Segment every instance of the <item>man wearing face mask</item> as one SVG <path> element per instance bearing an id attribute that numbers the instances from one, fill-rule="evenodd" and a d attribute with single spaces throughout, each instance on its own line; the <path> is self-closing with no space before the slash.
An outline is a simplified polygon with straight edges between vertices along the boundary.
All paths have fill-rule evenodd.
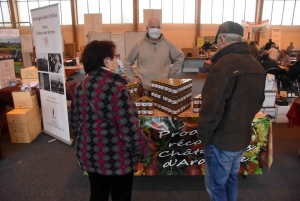
<path id="1" fill-rule="evenodd" d="M 134 44 L 127 53 L 124 59 L 123 63 L 124 67 L 124 71 L 130 82 L 136 82 L 143 86 L 143 89 L 147 92 L 151 92 L 151 80 L 155 79 L 172 78 L 178 71 L 181 67 L 184 59 L 184 55 L 180 49 L 173 43 L 169 40 L 165 38 L 161 31 L 161 27 L 159 19 L 155 18 L 151 18 L 148 23 L 147 29 L 147 33 L 144 38 L 141 39 Z M 137 61 L 136 72 L 136 76 L 134 75 L 132 66 L 136 60 Z M 142 96 L 141 92 L 139 95 Z"/>

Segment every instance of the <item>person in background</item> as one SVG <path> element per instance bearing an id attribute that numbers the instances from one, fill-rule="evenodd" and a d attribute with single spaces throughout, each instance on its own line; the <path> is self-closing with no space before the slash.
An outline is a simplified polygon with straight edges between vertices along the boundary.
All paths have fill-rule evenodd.
<path id="1" fill-rule="evenodd" d="M 297 61 L 294 65 L 290 66 L 288 70 L 286 70 L 285 75 L 281 76 L 282 89 L 285 90 L 288 88 L 290 82 L 296 79 L 300 74 L 300 54 L 296 54 L 298 55 L 296 57 Z"/>
<path id="2" fill-rule="evenodd" d="M 256 113 L 260 110 L 264 100 L 264 93 L 266 74 L 260 63 L 252 56 L 247 42 L 243 42 L 243 27 L 235 22 L 228 21 L 220 25 L 216 37 L 218 51 L 212 58 L 212 64 L 205 83 L 202 90 L 202 106 L 199 116 L 198 129 L 198 134 L 201 140 L 204 144 L 205 170 L 205 185 L 211 200 L 225 200 L 236 201 L 238 196 L 238 173 L 242 156 L 244 151 L 250 142 L 252 133 L 251 123 L 254 118 Z"/>
<path id="3" fill-rule="evenodd" d="M 275 61 L 271 59 L 270 58 L 268 54 L 264 54 L 263 56 L 262 54 L 262 60 L 263 60 L 261 64 L 266 72 L 268 70 L 271 68 L 274 68 L 279 70 L 280 71 L 281 69 L 276 62 L 277 61 Z"/>
<path id="4" fill-rule="evenodd" d="M 260 53 L 257 60 L 261 63 L 263 62 L 263 61 L 262 57 L 267 54 L 269 57 L 269 54 L 267 50 L 263 50 L 261 53 L 261 55 Z"/>
<path id="5" fill-rule="evenodd" d="M 84 69 L 88 76 L 78 85 L 74 89 L 71 105 L 70 118 L 70 125 L 77 141 L 77 156 L 82 169 L 88 172 L 90 184 L 90 201 L 99 200 L 108 201 L 110 193 L 113 201 L 130 201 L 131 199 L 133 176 L 135 168 L 135 164 L 145 146 L 145 140 L 144 135 L 139 126 L 138 114 L 134 102 L 131 98 L 129 91 L 125 87 L 126 81 L 116 71 L 120 68 L 117 62 L 116 47 L 114 43 L 110 41 L 98 41 L 94 40 L 85 47 L 83 54 L 83 63 Z"/>
<path id="6" fill-rule="evenodd" d="M 286 52 L 285 50 L 281 50 L 278 57 L 277 58 L 277 63 L 280 63 L 281 65 L 288 66 L 290 65 L 290 58 L 287 54 L 286 56 Z"/>
<path id="7" fill-rule="evenodd" d="M 290 45 L 287 47 L 286 52 L 288 56 L 292 53 L 293 49 L 294 49 L 293 42 L 290 42 Z"/>
<path id="8" fill-rule="evenodd" d="M 252 56 L 257 59 L 258 55 L 257 47 L 256 46 L 254 41 L 251 41 L 249 45 L 249 46 L 251 53 Z"/>
<path id="9" fill-rule="evenodd" d="M 130 82 L 137 82 L 148 94 L 149 96 L 151 93 L 151 80 L 156 79 L 173 78 L 178 71 L 181 67 L 184 60 L 184 55 L 182 51 L 172 42 L 164 37 L 164 36 L 161 32 L 161 25 L 159 19 L 155 18 L 151 18 L 148 23 L 147 29 L 147 33 L 144 38 L 143 38 L 138 41 L 132 46 L 124 59 L 123 63 L 124 71 Z M 136 72 L 136 76 L 134 75 L 132 66 L 136 60 L 137 61 Z M 142 96 L 141 92 L 139 95 Z"/>
<path id="10" fill-rule="evenodd" d="M 208 42 L 210 41 L 206 40 L 203 46 L 202 47 L 202 48 L 204 51 L 208 51 L 212 46 L 212 44 Z"/>
<path id="11" fill-rule="evenodd" d="M 269 56 L 272 60 L 276 61 L 278 57 L 279 53 L 277 49 L 275 48 L 275 44 L 272 44 L 270 49 L 268 51 Z"/>
<path id="12" fill-rule="evenodd" d="M 274 44 L 276 43 L 272 42 L 272 38 L 271 40 L 270 38 L 268 44 L 267 42 L 264 48 L 264 50 L 269 50 L 270 49 L 272 44 L 276 45 Z"/>

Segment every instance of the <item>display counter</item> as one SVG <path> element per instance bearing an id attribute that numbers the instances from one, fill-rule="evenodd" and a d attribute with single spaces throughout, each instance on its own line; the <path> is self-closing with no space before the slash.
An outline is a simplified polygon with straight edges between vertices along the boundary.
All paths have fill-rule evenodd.
<path id="1" fill-rule="evenodd" d="M 204 67 L 204 62 L 206 57 L 186 57 L 185 56 L 184 61 L 182 65 L 181 72 L 184 72 L 184 69 L 189 69 L 189 71 L 185 70 L 185 72 L 199 72 L 199 68 L 202 67 Z"/>
<path id="2" fill-rule="evenodd" d="M 154 109 L 154 115 L 150 116 L 139 116 L 140 125 L 147 137 L 151 139 L 154 149 L 154 153 L 150 156 L 146 158 L 140 158 L 134 175 L 139 176 L 143 175 L 147 176 L 156 175 L 205 175 L 204 145 L 199 138 L 197 131 L 198 113 L 193 113 L 191 108 L 177 116 L 172 116 L 158 110 Z M 245 151 L 242 159 L 239 174 L 245 175 L 252 174 L 262 174 L 263 166 L 270 168 L 273 160 L 272 153 L 272 135 L 271 122 L 269 118 L 264 116 L 262 113 L 258 113 L 252 123 L 252 139 Z"/>

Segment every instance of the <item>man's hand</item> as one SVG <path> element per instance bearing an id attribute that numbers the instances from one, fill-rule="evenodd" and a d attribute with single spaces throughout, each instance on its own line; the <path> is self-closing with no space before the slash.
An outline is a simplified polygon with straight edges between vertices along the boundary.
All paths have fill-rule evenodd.
<path id="1" fill-rule="evenodd" d="M 142 81 L 139 77 L 135 77 L 134 82 L 136 82 L 141 85 L 142 85 Z"/>

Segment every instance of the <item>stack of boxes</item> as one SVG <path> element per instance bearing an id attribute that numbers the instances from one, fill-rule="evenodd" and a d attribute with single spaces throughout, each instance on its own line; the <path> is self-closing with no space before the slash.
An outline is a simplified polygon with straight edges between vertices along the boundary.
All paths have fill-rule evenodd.
<path id="1" fill-rule="evenodd" d="M 136 82 L 133 82 L 129 83 L 126 85 L 125 86 L 129 91 L 132 98 L 134 100 L 139 97 L 138 96 L 137 90 L 138 88 L 138 83 Z"/>
<path id="2" fill-rule="evenodd" d="M 0 61 L 0 89 L 3 88 L 10 86 L 9 80 L 12 78 L 15 78 L 14 61 L 15 60 L 9 59 L 11 60 L 6 60 Z"/>
<path id="3" fill-rule="evenodd" d="M 193 101 L 193 111 L 194 113 L 198 113 L 200 111 L 202 104 L 202 98 L 201 94 L 196 94 L 198 95 L 194 96 Z"/>
<path id="4" fill-rule="evenodd" d="M 276 101 L 277 91 L 276 87 L 276 83 L 274 75 L 267 74 L 267 76 L 265 86 L 265 100 L 261 109 L 261 112 L 265 113 L 266 115 L 270 115 L 272 118 L 272 122 L 281 123 L 288 123 L 288 119 L 286 115 L 290 108 L 289 104 L 288 106 L 287 98 L 293 98 L 296 96 L 292 93 L 284 94 L 285 90 L 280 92 L 280 96 L 281 98 Z M 278 104 L 282 104 L 283 105 L 278 105 L 274 103 L 278 102 Z"/>
<path id="5" fill-rule="evenodd" d="M 38 75 L 38 70 L 37 68 L 33 66 L 34 67 L 22 68 L 21 71 L 21 76 L 23 84 L 29 83 L 30 82 L 39 82 Z"/>
<path id="6" fill-rule="evenodd" d="M 153 104 L 153 99 L 151 97 L 145 96 L 141 96 L 143 97 L 136 98 L 135 101 L 136 106 L 138 110 L 138 114 L 141 115 L 153 115 L 154 111 Z"/>
<path id="7" fill-rule="evenodd" d="M 42 131 L 40 111 L 37 99 L 37 97 L 33 91 L 29 92 L 12 92 L 15 109 L 7 113 L 7 117 L 8 125 L 12 143 L 29 143 L 37 137 Z"/>
<path id="8" fill-rule="evenodd" d="M 153 97 L 154 107 L 158 109 L 171 115 L 177 115 L 182 112 L 186 110 L 191 107 L 192 85 L 192 80 L 190 79 L 159 79 L 155 80 L 152 80 L 151 95 Z"/>
<path id="9" fill-rule="evenodd" d="M 276 116 L 275 99 L 276 101 L 277 90 L 276 85 L 275 76 L 271 74 L 267 74 L 266 80 L 265 83 L 265 99 L 263 103 L 263 106 L 260 111 L 266 114 L 266 115 L 270 115 L 271 117 L 272 122 L 274 122 Z"/>
<path id="10" fill-rule="evenodd" d="M 286 116 L 287 112 L 289 111 L 290 107 L 289 105 L 285 106 L 283 106 L 275 105 L 276 109 L 276 115 L 275 122 L 278 123 L 288 123 L 289 121 L 287 117 Z"/>

